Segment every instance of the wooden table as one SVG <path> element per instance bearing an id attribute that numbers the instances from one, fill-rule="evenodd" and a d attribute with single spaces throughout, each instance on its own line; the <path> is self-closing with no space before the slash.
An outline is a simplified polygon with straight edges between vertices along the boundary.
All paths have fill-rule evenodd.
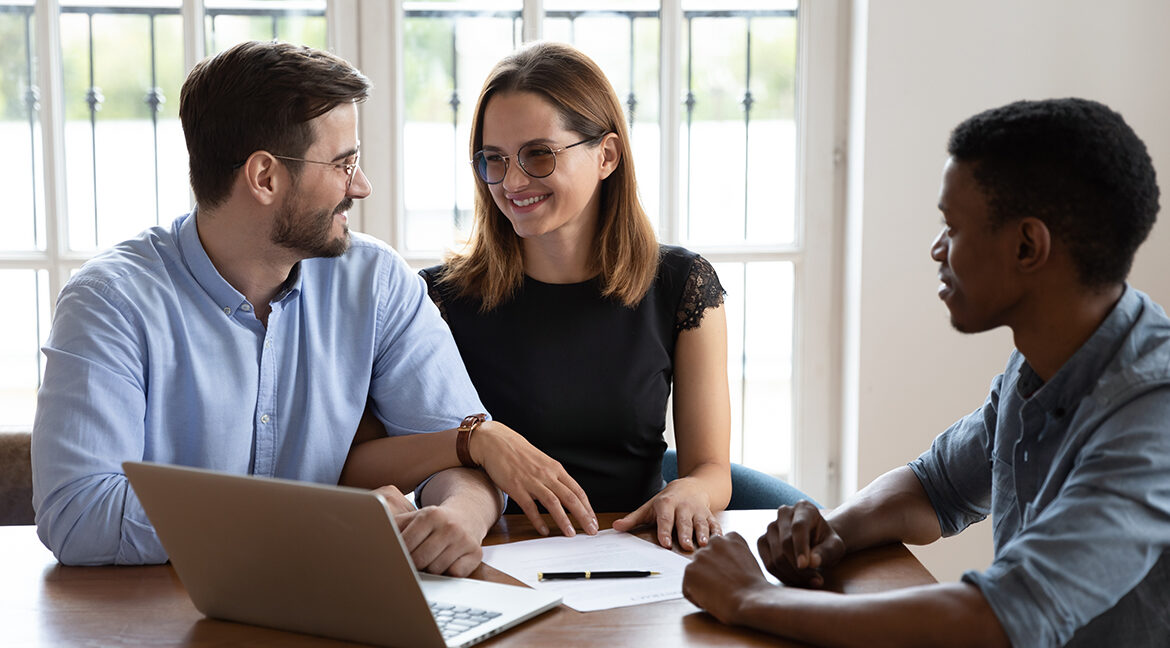
<path id="1" fill-rule="evenodd" d="M 169 565 L 137 567 L 70 567 L 59 565 L 38 540 L 33 526 L 0 527 L 0 646 L 316 646 L 351 646 L 344 642 L 205 618 L 197 611 Z M 535 646 L 557 648 L 577 646 L 793 646 L 752 630 L 725 626 L 682 599 L 644 605 L 585 613 L 561 606 L 479 645 L 489 647 Z M 900 544 L 853 554 L 828 576 L 828 589 L 849 593 L 880 591 L 935 582 L 927 570 Z M 725 532 L 739 531 L 754 548 L 754 541 L 774 517 L 773 511 L 728 511 L 719 515 Z M 484 544 L 496 544 L 539 537 L 524 516 L 506 516 L 492 530 Z M 473 576 L 482 579 L 516 584 L 511 578 L 483 564 Z M 618 515 L 600 515 L 601 526 L 606 529 Z M 651 540 L 650 529 L 637 534 Z"/>

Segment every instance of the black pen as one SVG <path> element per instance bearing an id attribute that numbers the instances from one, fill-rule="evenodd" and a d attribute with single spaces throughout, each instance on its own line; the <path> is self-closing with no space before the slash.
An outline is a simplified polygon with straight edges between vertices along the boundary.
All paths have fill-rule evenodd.
<path id="1" fill-rule="evenodd" d="M 552 580 L 608 579 L 621 578 L 637 578 L 658 575 L 661 573 L 654 571 L 581 571 L 579 572 L 538 572 L 537 576 L 539 581 Z"/>

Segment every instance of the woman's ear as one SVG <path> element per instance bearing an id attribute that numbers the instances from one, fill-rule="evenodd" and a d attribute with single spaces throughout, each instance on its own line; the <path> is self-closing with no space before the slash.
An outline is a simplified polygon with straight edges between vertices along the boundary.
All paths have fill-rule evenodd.
<path id="1" fill-rule="evenodd" d="M 606 179 L 617 167 L 621 160 L 621 152 L 620 141 L 616 133 L 611 132 L 606 134 L 600 142 L 599 149 L 601 153 L 601 164 L 599 170 L 599 178 L 602 180 Z"/>
<path id="2" fill-rule="evenodd" d="M 266 151 L 255 151 L 248 157 L 242 168 L 244 181 L 251 196 L 261 205 L 271 205 L 277 201 L 277 193 L 287 175 L 280 176 L 277 172 L 278 165 L 276 159 Z"/>

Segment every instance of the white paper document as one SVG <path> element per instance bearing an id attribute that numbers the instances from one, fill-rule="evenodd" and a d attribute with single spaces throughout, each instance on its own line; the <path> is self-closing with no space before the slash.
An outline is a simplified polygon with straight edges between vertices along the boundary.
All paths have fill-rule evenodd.
<path id="1" fill-rule="evenodd" d="M 579 534 L 574 537 L 551 537 L 484 547 L 484 562 L 532 587 L 561 595 L 565 604 L 580 612 L 593 611 L 680 598 L 683 573 L 690 560 L 636 536 L 608 529 L 593 536 Z M 659 575 L 638 578 L 538 581 L 537 572 L 569 571 L 600 571 L 623 570 L 658 571 Z"/>

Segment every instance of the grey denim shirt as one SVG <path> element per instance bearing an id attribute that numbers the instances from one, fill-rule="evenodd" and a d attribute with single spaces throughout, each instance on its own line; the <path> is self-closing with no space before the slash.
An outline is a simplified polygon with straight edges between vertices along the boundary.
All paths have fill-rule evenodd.
<path id="1" fill-rule="evenodd" d="M 1127 285 L 1121 299 L 1099 328 L 1046 384 L 1040 379 L 1017 350 L 1010 355 L 1005 372 L 995 378 L 985 404 L 938 436 L 929 450 L 910 464 L 935 507 L 944 536 L 951 536 L 991 514 L 995 549 L 993 564 L 983 572 L 967 571 L 962 580 L 980 588 L 1015 646 L 1170 646 L 1170 321 L 1160 306 Z"/>

